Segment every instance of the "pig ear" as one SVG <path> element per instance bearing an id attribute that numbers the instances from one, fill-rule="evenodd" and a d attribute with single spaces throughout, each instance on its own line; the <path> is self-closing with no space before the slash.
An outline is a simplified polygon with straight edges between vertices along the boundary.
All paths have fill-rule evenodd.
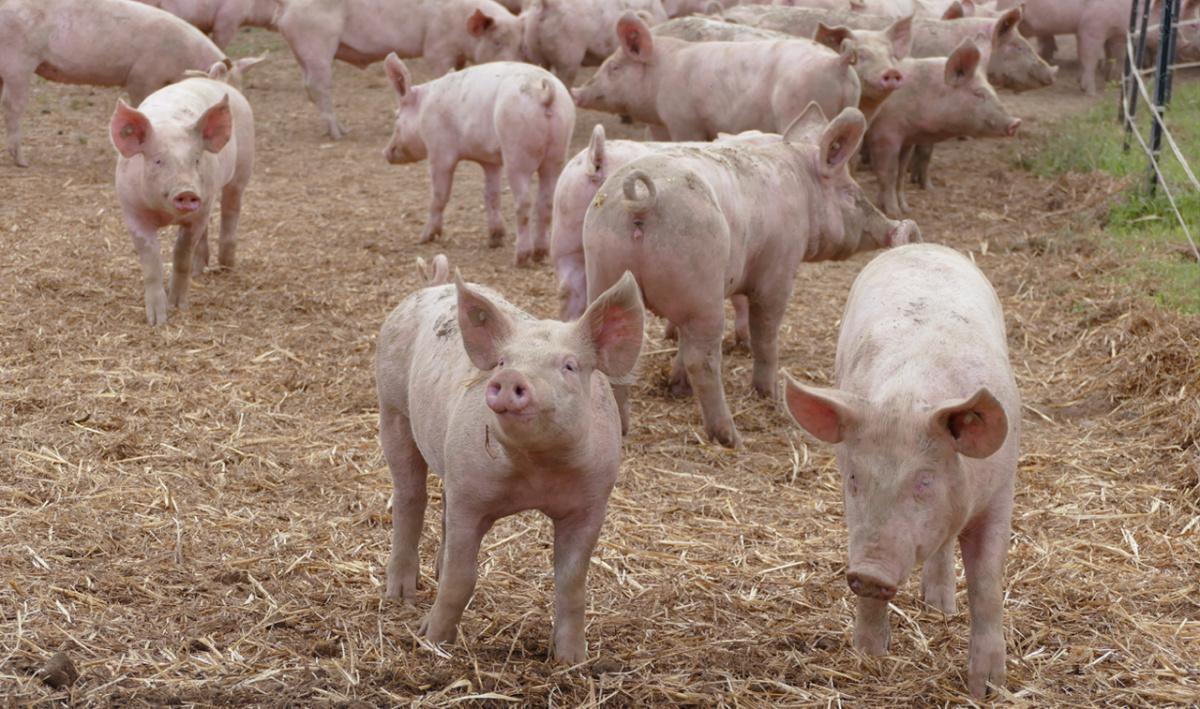
<path id="1" fill-rule="evenodd" d="M 474 290 L 463 282 L 460 272 L 456 269 L 454 278 L 457 294 L 458 321 L 465 350 L 474 365 L 483 370 L 491 370 L 500 362 L 500 346 L 511 336 L 513 329 L 513 321 L 484 295 Z"/>
<path id="2" fill-rule="evenodd" d="M 619 281 L 595 299 L 580 318 L 577 325 L 583 338 L 593 347 L 596 358 L 596 368 L 615 380 L 624 379 L 633 371 L 642 347 L 644 326 L 644 308 L 640 290 L 633 275 L 627 270 Z"/>
<path id="3" fill-rule="evenodd" d="M 955 0 L 946 9 L 940 19 L 943 20 L 949 20 L 960 19 L 966 16 L 964 8 L 959 0 Z"/>
<path id="4" fill-rule="evenodd" d="M 844 26 L 831 27 L 819 22 L 813 37 L 813 40 L 834 50 L 840 52 L 843 41 L 852 38 L 852 30 Z"/>
<path id="5" fill-rule="evenodd" d="M 947 59 L 944 76 L 945 82 L 952 87 L 957 87 L 972 81 L 982 57 L 981 53 L 977 45 L 969 39 L 964 39 Z"/>
<path id="6" fill-rule="evenodd" d="M 638 61 L 644 62 L 648 61 L 653 51 L 653 40 L 649 29 L 645 22 L 636 13 L 627 12 L 622 15 L 617 24 L 617 36 L 623 50 L 630 57 Z"/>
<path id="7" fill-rule="evenodd" d="M 963 10 L 964 17 L 973 17 L 978 13 L 978 9 L 973 0 L 959 0 Z"/>
<path id="8" fill-rule="evenodd" d="M 142 152 L 154 132 L 149 120 L 145 115 L 126 104 L 123 99 L 118 99 L 118 103 L 110 123 L 110 134 L 112 142 L 120 154 L 127 159 Z"/>
<path id="9" fill-rule="evenodd" d="M 818 137 L 829 123 L 820 105 L 813 101 L 808 104 L 804 110 L 785 130 L 783 134 L 784 141 L 790 143 L 799 143 L 804 142 L 816 144 Z"/>
<path id="10" fill-rule="evenodd" d="M 865 12 L 866 8 L 866 4 L 861 0 L 850 0 L 849 6 L 851 11 L 859 13 Z"/>
<path id="11" fill-rule="evenodd" d="M 1002 406 L 987 388 L 980 388 L 971 398 L 942 405 L 932 416 L 931 425 L 934 435 L 945 435 L 950 437 L 956 450 L 963 455 L 973 458 L 985 458 L 996 452 L 1006 441 L 1008 430 L 1007 416 Z"/>
<path id="12" fill-rule="evenodd" d="M 859 397 L 836 389 L 812 387 L 801 384 L 785 371 L 785 400 L 788 410 L 795 422 L 816 438 L 827 443 L 839 443 L 844 439 L 846 430 L 857 425 L 861 419 L 863 403 Z"/>
<path id="13" fill-rule="evenodd" d="M 893 58 L 902 59 L 908 56 L 911 50 L 913 37 L 912 30 L 914 16 L 910 15 L 895 21 L 885 32 L 885 36 L 891 41 Z"/>
<path id="14" fill-rule="evenodd" d="M 385 58 L 385 72 L 396 93 L 400 98 L 404 98 L 411 92 L 412 86 L 412 81 L 411 76 L 405 64 L 394 51 Z"/>
<path id="15" fill-rule="evenodd" d="M 845 168 L 849 160 L 859 149 L 866 127 L 865 116 L 857 108 L 846 108 L 833 119 L 821 134 L 819 142 L 821 163 L 820 170 L 823 175 L 830 176 Z"/>
<path id="16" fill-rule="evenodd" d="M 267 59 L 268 52 L 264 52 L 263 54 L 256 57 L 245 57 L 234 61 L 231 72 L 234 76 L 239 78 L 252 68 Z"/>
<path id="17" fill-rule="evenodd" d="M 998 45 L 1016 31 L 1023 17 L 1023 5 L 1020 5 L 1005 12 L 998 17 L 993 27 L 992 38 L 992 43 L 994 47 Z"/>
<path id="18" fill-rule="evenodd" d="M 477 38 L 482 36 L 495 25 L 494 20 L 477 8 L 467 20 L 467 30 L 470 35 Z"/>
<path id="19" fill-rule="evenodd" d="M 233 122 L 228 93 L 221 101 L 209 108 L 196 122 L 194 129 L 200 136 L 205 150 L 215 153 L 220 151 L 228 142 L 232 136 Z"/>
<path id="20" fill-rule="evenodd" d="M 605 157 L 605 131 L 603 125 L 598 123 L 594 128 L 589 142 L 586 172 L 589 177 L 593 177 L 601 173 L 604 165 Z"/>

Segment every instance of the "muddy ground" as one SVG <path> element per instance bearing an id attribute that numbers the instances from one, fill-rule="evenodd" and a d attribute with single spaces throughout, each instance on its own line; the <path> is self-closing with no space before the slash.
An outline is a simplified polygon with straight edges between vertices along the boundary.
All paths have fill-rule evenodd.
<path id="1" fill-rule="evenodd" d="M 190 309 L 157 330 L 145 325 L 138 267 L 115 198 L 107 123 L 119 91 L 38 83 L 24 123 L 31 168 L 0 164 L 0 693 L 12 703 L 390 705 L 509 699 L 532 704 L 937 704 L 966 702 L 967 596 L 960 578 L 958 613 L 948 618 L 923 606 L 911 579 L 894 603 L 892 655 L 864 658 L 850 648 L 852 601 L 844 583 L 845 533 L 832 451 L 799 433 L 778 407 L 751 394 L 747 353 L 726 355 L 726 387 L 746 446 L 735 453 L 703 443 L 695 402 L 670 398 L 664 386 L 673 346 L 650 324 L 627 454 L 589 580 L 589 663 L 566 669 L 546 663 L 551 610 L 550 526 L 534 512 L 504 520 L 485 539 L 478 588 L 448 659 L 418 645 L 413 634 L 433 597 L 432 556 L 439 498 L 435 485 L 422 550 L 423 592 L 417 609 L 381 601 L 387 547 L 389 477 L 378 448 L 372 362 L 377 329 L 391 307 L 418 285 L 413 258 L 445 252 L 469 279 L 490 284 L 542 317 L 556 313 L 552 268 L 513 269 L 511 247 L 487 249 L 479 168 L 461 165 L 441 243 L 416 246 L 428 199 L 426 165 L 389 167 L 380 156 L 390 132 L 393 98 L 381 68 L 336 67 L 336 106 L 352 134 L 340 143 L 325 140 L 290 55 L 277 36 L 254 29 L 240 34 L 231 55 L 269 47 L 273 58 L 254 72 L 245 91 L 256 112 L 258 164 L 243 211 L 238 267 L 194 281 Z M 936 191 L 909 197 L 926 238 L 968 252 L 993 280 L 1007 310 L 1013 361 L 1025 401 L 1024 436 L 1005 604 L 1009 660 L 1008 699 L 1035 705 L 1192 703 L 1200 693 L 1200 496 L 1197 485 L 1197 322 L 1146 305 L 1150 285 L 1113 278 L 1118 262 L 1095 238 L 1117 184 L 1101 175 L 1041 180 L 1019 167 L 1060 122 L 1087 107 L 1069 64 L 1056 88 L 1004 99 L 1026 123 L 1014 141 L 947 143 L 935 155 Z M 821 383 L 830 377 L 838 318 L 849 284 L 870 255 L 845 262 L 803 266 L 781 338 L 783 363 L 793 373 Z M 572 148 L 582 148 L 596 120 L 614 137 L 643 137 L 611 116 L 581 110 Z M 38 669 L 58 650 L 70 657 L 80 676 L 68 689 L 48 687 Z"/>

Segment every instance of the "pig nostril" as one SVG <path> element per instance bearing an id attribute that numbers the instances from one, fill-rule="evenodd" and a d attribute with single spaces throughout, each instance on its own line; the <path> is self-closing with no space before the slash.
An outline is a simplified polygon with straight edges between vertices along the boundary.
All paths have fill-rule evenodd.
<path id="1" fill-rule="evenodd" d="M 523 398 L 525 394 L 525 389 L 522 385 L 518 384 L 514 386 L 513 392 L 517 398 Z"/>

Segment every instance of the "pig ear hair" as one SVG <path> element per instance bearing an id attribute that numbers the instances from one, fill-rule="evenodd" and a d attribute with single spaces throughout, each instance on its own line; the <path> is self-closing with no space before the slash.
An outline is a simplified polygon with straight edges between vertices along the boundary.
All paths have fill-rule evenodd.
<path id="1" fill-rule="evenodd" d="M 594 128 L 589 142 L 586 172 L 589 177 L 594 177 L 602 172 L 605 158 L 605 130 L 602 124 L 597 123 Z"/>
<path id="2" fill-rule="evenodd" d="M 595 351 L 595 368 L 603 372 L 612 380 L 623 383 L 634 370 L 643 344 L 645 311 L 640 290 L 632 273 L 626 271 L 618 282 L 597 297 L 588 307 L 577 323 L 581 335 Z"/>
<path id="3" fill-rule="evenodd" d="M 113 145 L 123 157 L 130 158 L 142 152 L 153 133 L 153 129 L 149 120 L 144 114 L 132 108 L 122 99 L 118 99 L 117 105 L 110 123 L 110 135 Z"/>
<path id="4" fill-rule="evenodd" d="M 412 91 L 412 82 L 411 75 L 405 64 L 398 56 L 395 52 L 390 52 L 386 58 L 384 64 L 386 74 L 395 91 L 400 98 L 406 97 Z"/>
<path id="5" fill-rule="evenodd" d="M 225 94 L 220 101 L 205 111 L 197 121 L 194 128 L 199 134 L 206 150 L 215 153 L 220 151 L 228 142 L 232 136 L 233 128 L 233 119 L 230 107 L 229 95 Z"/>
<path id="6" fill-rule="evenodd" d="M 892 43 L 892 54 L 895 59 L 902 59 L 910 55 L 913 38 L 913 29 L 914 14 L 897 20 L 885 30 L 885 34 Z"/>
<path id="7" fill-rule="evenodd" d="M 946 83 L 951 86 L 959 86 L 971 81 L 974 77 L 982 57 L 980 49 L 970 38 L 965 38 L 948 58 L 946 63 L 944 78 Z"/>
<path id="8" fill-rule="evenodd" d="M 962 4 L 959 0 L 956 0 L 949 5 L 940 18 L 942 20 L 949 20 L 960 19 L 966 16 L 965 10 Z"/>
<path id="9" fill-rule="evenodd" d="M 843 26 L 830 27 L 823 22 L 819 22 L 812 39 L 818 43 L 840 52 L 843 41 L 852 38 L 853 33 L 850 28 Z"/>
<path id="10" fill-rule="evenodd" d="M 474 290 L 463 281 L 460 273 L 456 268 L 454 278 L 457 294 L 457 317 L 464 347 L 473 364 L 480 369 L 485 371 L 493 369 L 500 361 L 500 346 L 511 336 L 513 329 L 512 320 L 489 299 L 484 295 Z"/>
<path id="11" fill-rule="evenodd" d="M 938 436 L 944 435 L 950 437 L 956 450 L 963 455 L 973 458 L 985 458 L 995 453 L 1005 442 L 1008 432 L 1008 420 L 1005 410 L 987 388 L 981 388 L 974 395 L 967 399 L 942 405 L 934 413 L 931 420 L 932 433 Z"/>
<path id="12" fill-rule="evenodd" d="M 495 25 L 495 21 L 490 17 L 477 8 L 467 20 L 467 30 L 470 35 L 477 38 L 482 36 Z"/>
<path id="13" fill-rule="evenodd" d="M 997 44 L 1004 38 L 1014 32 L 1015 32 L 1023 17 L 1023 11 L 1024 5 L 1022 4 L 1003 12 L 996 21 L 993 31 L 993 45 Z"/>
<path id="14" fill-rule="evenodd" d="M 863 402 L 859 397 L 836 389 L 814 387 L 801 384 L 784 370 L 785 401 L 788 411 L 795 422 L 816 438 L 827 443 L 839 443 L 844 439 L 846 430 L 858 425 L 862 417 Z"/>
<path id="15" fill-rule="evenodd" d="M 622 49 L 627 55 L 638 61 L 647 62 L 653 51 L 653 39 L 649 28 L 638 14 L 626 11 L 619 19 L 616 28 L 617 35 Z"/>
<path id="16" fill-rule="evenodd" d="M 819 138 L 820 158 L 820 169 L 823 175 L 830 176 L 847 166 L 850 159 L 859 149 L 866 129 L 866 121 L 864 116 L 858 109 L 850 107 L 845 109 L 834 118 L 824 130 Z"/>
<path id="17" fill-rule="evenodd" d="M 829 123 L 820 105 L 812 100 L 783 132 L 783 138 L 785 142 L 792 143 L 806 142 L 815 143 L 816 139 Z"/>

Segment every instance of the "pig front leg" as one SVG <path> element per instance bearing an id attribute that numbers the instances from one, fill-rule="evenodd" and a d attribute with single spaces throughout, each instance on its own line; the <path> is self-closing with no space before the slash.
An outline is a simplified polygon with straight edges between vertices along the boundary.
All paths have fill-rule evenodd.
<path id="1" fill-rule="evenodd" d="M 1077 36 L 1078 53 L 1080 65 L 1080 88 L 1089 96 L 1095 96 L 1097 92 L 1097 70 L 1104 57 L 1104 44 L 1102 38 L 1081 31 Z"/>
<path id="2" fill-rule="evenodd" d="M 193 251 L 193 257 L 192 276 L 195 277 L 202 275 L 210 260 L 210 255 L 207 228 L 194 246 Z"/>
<path id="3" fill-rule="evenodd" d="M 968 601 L 971 618 L 968 664 L 968 688 L 973 697 L 985 698 L 988 685 L 1003 687 L 1006 680 L 1006 649 L 1002 623 L 1004 566 L 1011 532 L 1011 498 L 1000 512 L 992 512 L 988 520 L 960 537 L 968 592 Z"/>
<path id="4" fill-rule="evenodd" d="M 742 348 L 749 347 L 751 338 L 750 331 L 750 309 L 749 302 L 746 296 L 738 294 L 731 297 L 731 301 L 734 312 L 735 336 L 735 347 Z"/>
<path id="5" fill-rule="evenodd" d="M 721 367 L 721 343 L 723 331 L 723 304 L 719 304 L 717 312 L 722 316 L 709 321 L 696 319 L 680 325 L 679 347 L 683 365 L 689 381 L 697 396 L 708 438 L 730 448 L 737 448 L 740 444 L 740 439 L 726 401 L 722 382 Z M 752 331 L 752 342 L 757 336 Z"/>
<path id="6" fill-rule="evenodd" d="M 502 246 L 506 235 L 505 225 L 501 209 L 501 172 L 502 166 L 498 164 L 483 164 L 485 183 L 485 208 L 487 220 L 489 241 L 489 247 L 496 248 Z"/>
<path id="7" fill-rule="evenodd" d="M 413 438 L 410 419 L 402 413 L 385 407 L 380 412 L 380 443 L 392 477 L 392 529 L 391 550 L 387 568 L 386 597 L 399 599 L 410 605 L 415 600 L 419 570 L 418 548 L 427 501 L 427 465 Z"/>
<path id="8" fill-rule="evenodd" d="M 776 378 L 779 367 L 778 356 L 778 332 L 791 294 L 790 279 L 782 288 L 765 298 L 757 294 L 749 299 L 749 316 L 750 342 L 753 359 L 753 373 L 752 378 L 754 389 L 759 395 L 772 400 L 777 396 Z"/>
<path id="9" fill-rule="evenodd" d="M 895 219 L 901 216 L 897 192 L 897 184 L 899 177 L 900 152 L 902 147 L 899 141 L 891 138 L 881 138 L 871 141 L 870 151 L 873 171 L 876 177 L 880 189 L 878 204 L 888 217 Z"/>
<path id="10" fill-rule="evenodd" d="M 437 237 L 442 235 L 444 210 L 450 198 L 454 173 L 457 163 L 457 159 L 430 155 L 430 163 L 432 190 L 429 214 L 428 218 L 417 243 L 426 243 L 434 241 Z"/>
<path id="11" fill-rule="evenodd" d="M 178 230 L 173 252 L 173 269 L 168 300 L 169 306 L 184 311 L 188 306 L 188 294 L 192 272 L 195 245 L 206 236 L 209 215 L 207 211 L 191 221 L 180 224 Z"/>
<path id="12" fill-rule="evenodd" d="M 955 563 L 954 556 L 955 543 L 952 539 L 925 561 L 922 571 L 922 593 L 925 603 L 947 615 L 954 614 L 956 610 L 955 592 L 956 588 Z"/>
<path id="13" fill-rule="evenodd" d="M 237 185 L 231 185 L 223 188 L 221 202 L 221 216 L 218 259 L 221 268 L 234 268 L 236 256 L 237 235 L 243 191 L 243 186 Z M 205 255 L 207 261 L 207 251 Z"/>
<path id="14" fill-rule="evenodd" d="M 163 325 L 167 322 L 167 299 L 163 281 L 163 276 L 159 242 L 156 228 L 138 223 L 131 219 L 127 219 L 134 248 L 138 255 L 143 274 L 145 310 L 148 324 L 155 327 Z"/>
<path id="15" fill-rule="evenodd" d="M 0 106 L 3 106 L 6 128 L 7 150 L 17 167 L 28 167 L 29 163 L 22 150 L 21 141 L 20 119 L 28 100 L 30 80 L 33 70 L 29 69 L 28 74 L 13 72 L 0 77 Z"/>
<path id="16" fill-rule="evenodd" d="M 555 662 L 573 665 L 583 662 L 586 658 L 585 622 L 586 580 L 591 555 L 597 542 L 603 522 L 605 505 L 601 504 L 599 510 L 590 510 L 554 521 L 555 616 L 551 648 Z"/>
<path id="17" fill-rule="evenodd" d="M 933 188 L 930 176 L 929 169 L 934 148 L 934 144 L 919 144 L 915 147 L 912 158 L 910 174 L 912 183 L 919 186 L 921 190 L 929 190 Z"/>
<path id="18" fill-rule="evenodd" d="M 882 656 L 887 654 L 890 637 L 890 629 L 887 611 L 888 602 L 884 600 L 865 597 L 857 597 L 853 645 L 858 650 L 872 656 Z"/>
<path id="19" fill-rule="evenodd" d="M 896 181 L 896 195 L 898 204 L 901 212 L 906 213 L 910 211 L 910 207 L 907 201 L 905 193 L 907 185 L 907 181 L 905 178 L 908 173 L 912 161 L 915 148 L 915 144 L 907 145 L 901 150 L 899 164 L 897 168 Z"/>
<path id="20" fill-rule="evenodd" d="M 420 633 L 435 645 L 454 641 L 462 614 L 473 594 L 477 578 L 477 557 L 482 539 L 491 525 L 490 521 L 472 512 L 455 509 L 455 497 L 449 489 L 443 501 L 446 506 L 445 535 L 442 545 L 442 563 L 435 602 L 421 625 Z"/>

